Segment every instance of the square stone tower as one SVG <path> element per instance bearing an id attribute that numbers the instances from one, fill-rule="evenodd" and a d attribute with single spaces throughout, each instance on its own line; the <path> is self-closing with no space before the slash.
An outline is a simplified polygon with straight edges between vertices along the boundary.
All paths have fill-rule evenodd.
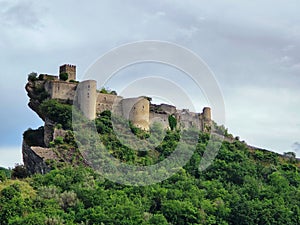
<path id="1" fill-rule="evenodd" d="M 60 66 L 59 70 L 59 74 L 66 73 L 68 74 L 68 77 L 67 81 L 74 80 L 76 80 L 76 67 L 75 65 L 65 64 L 61 66 Z"/>

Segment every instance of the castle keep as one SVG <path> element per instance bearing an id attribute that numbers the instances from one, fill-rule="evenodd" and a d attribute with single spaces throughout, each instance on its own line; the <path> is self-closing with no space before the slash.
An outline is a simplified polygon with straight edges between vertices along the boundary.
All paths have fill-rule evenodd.
<path id="1" fill-rule="evenodd" d="M 158 122 L 162 124 L 164 128 L 169 128 L 168 119 L 169 115 L 173 115 L 177 119 L 179 127 L 183 129 L 193 127 L 203 131 L 207 130 L 210 126 L 211 122 L 211 109 L 207 107 L 204 108 L 202 113 L 191 112 L 187 109 L 178 110 L 175 106 L 164 104 L 159 105 L 151 104 L 147 97 L 129 98 L 125 98 L 112 94 L 100 93 L 97 89 L 97 84 L 95 80 L 86 80 L 79 83 L 74 81 L 76 80 L 76 66 L 67 64 L 60 66 L 59 73 L 67 73 L 69 78 L 65 81 L 59 79 L 59 76 L 47 75 L 43 75 L 43 79 L 48 80 L 45 84 L 45 89 L 49 94 L 51 98 L 75 103 L 86 117 L 91 120 L 95 119 L 97 115 L 106 110 L 109 110 L 131 121 L 135 126 L 145 130 L 149 130 L 149 126 L 154 122 Z"/>

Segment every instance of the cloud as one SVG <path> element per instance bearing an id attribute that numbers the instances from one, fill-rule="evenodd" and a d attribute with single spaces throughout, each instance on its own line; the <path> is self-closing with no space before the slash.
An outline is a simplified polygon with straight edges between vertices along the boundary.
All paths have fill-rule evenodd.
<path id="1" fill-rule="evenodd" d="M 0 167 L 11 168 L 13 168 L 18 162 L 18 164 L 22 164 L 23 162 L 21 151 L 21 148 L 17 147 L 2 147 L 1 145 L 0 152 Z"/>
<path id="2" fill-rule="evenodd" d="M 2 137 L 0 146 L 19 144 L 23 133 L 29 126 L 36 127 L 42 124 L 39 118 L 26 106 L 28 99 L 24 90 L 26 75 L 32 71 L 55 74 L 59 65 L 63 63 L 73 63 L 78 65 L 78 78 L 92 62 L 107 51 L 124 43 L 146 39 L 155 39 L 174 42 L 190 49 L 203 58 L 214 72 L 224 94 L 228 118 L 229 131 L 233 132 L 252 144 L 285 152 L 299 136 L 299 119 L 300 54 L 300 19 L 299 12 L 300 2 L 296 0 L 260 1 L 256 0 L 239 2 L 232 0 L 225 1 L 217 0 L 206 1 L 156 0 L 131 0 L 126 2 L 121 0 L 85 1 L 53 1 L 10 0 L 0 2 L 0 54 L 1 78 L 7 82 L 1 82 L 1 106 L 7 110 L 0 112 L 2 119 L 0 133 Z"/>
<path id="3" fill-rule="evenodd" d="M 293 150 L 298 154 L 300 154 L 300 143 L 299 142 L 295 142 L 292 146 Z"/>
<path id="4" fill-rule="evenodd" d="M 23 27 L 34 29 L 37 29 L 42 25 L 40 19 L 40 15 L 36 9 L 34 4 L 30 1 L 5 1 L 0 3 L 0 6 L 2 6 L 0 17 L 1 19 L 1 24 L 6 26 Z"/>

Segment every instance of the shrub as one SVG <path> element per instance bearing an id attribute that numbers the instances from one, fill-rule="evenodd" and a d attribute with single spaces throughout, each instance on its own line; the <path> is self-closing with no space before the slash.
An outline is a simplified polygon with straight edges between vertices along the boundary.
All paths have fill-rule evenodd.
<path id="1" fill-rule="evenodd" d="M 59 76 L 60 80 L 67 81 L 69 76 L 68 77 L 68 73 L 61 73 Z"/>
<path id="2" fill-rule="evenodd" d="M 67 104 L 63 104 L 54 99 L 50 99 L 43 102 L 40 106 L 40 110 L 51 120 L 58 123 L 62 124 L 62 127 L 65 129 L 71 129 L 72 125 L 72 106 Z"/>
<path id="3" fill-rule="evenodd" d="M 29 174 L 27 170 L 24 165 L 16 164 L 15 168 L 12 169 L 12 178 L 17 178 L 21 179 L 26 178 Z"/>
<path id="4" fill-rule="evenodd" d="M 73 80 L 69 80 L 70 83 L 78 83 L 80 82 L 75 80 L 71 79 Z"/>
<path id="5" fill-rule="evenodd" d="M 44 127 L 42 126 L 35 130 L 34 130 L 30 128 L 26 130 L 23 134 L 23 137 L 26 143 L 30 146 L 43 146 L 44 144 Z"/>
<path id="6" fill-rule="evenodd" d="M 57 139 L 54 140 L 54 143 L 57 145 L 65 143 L 64 142 L 63 137 L 59 136 L 55 138 Z"/>
<path id="7" fill-rule="evenodd" d="M 7 178 L 5 172 L 2 170 L 0 170 L 0 182 L 2 182 L 6 180 Z"/>
<path id="8" fill-rule="evenodd" d="M 169 115 L 168 119 L 169 125 L 171 130 L 174 130 L 175 129 L 177 125 L 177 121 L 175 117 L 173 116 L 175 115 Z"/>
<path id="9" fill-rule="evenodd" d="M 35 72 L 30 72 L 32 73 L 28 74 L 28 81 L 36 81 L 37 79 L 37 73 Z"/>

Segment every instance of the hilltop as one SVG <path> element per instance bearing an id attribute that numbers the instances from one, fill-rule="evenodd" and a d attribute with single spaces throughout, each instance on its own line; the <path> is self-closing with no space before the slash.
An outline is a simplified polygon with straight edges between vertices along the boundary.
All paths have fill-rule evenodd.
<path id="1" fill-rule="evenodd" d="M 214 132 L 224 136 L 225 140 L 230 143 L 238 141 L 238 137 L 234 138 L 227 130 L 224 126 L 218 126 L 212 119 L 210 107 L 205 107 L 202 113 L 191 112 L 187 109 L 178 110 L 175 106 L 164 104 L 156 105 L 151 103 L 151 98 L 143 96 L 135 98 L 131 98 L 127 99 L 117 95 L 116 91 L 111 91 L 104 88 L 100 90 L 96 89 L 96 81 L 88 80 L 81 82 L 76 81 L 76 66 L 66 64 L 59 67 L 59 75 L 40 74 L 34 73 L 29 74 L 26 86 L 26 90 L 30 99 L 28 106 L 44 121 L 44 125 L 36 130 L 28 129 L 24 134 L 22 151 L 25 166 L 30 174 L 39 173 L 45 173 L 58 166 L 58 164 L 89 165 L 83 158 L 74 139 L 74 134 L 72 124 L 72 106 L 76 107 L 80 112 L 82 116 L 96 124 L 97 130 L 100 135 L 102 141 L 117 143 L 116 145 L 111 144 L 111 151 L 114 152 L 118 149 L 122 152 L 126 151 L 131 152 L 139 163 L 143 162 L 154 162 L 158 161 L 161 155 L 157 149 L 151 151 L 142 158 L 132 149 L 128 150 L 127 146 L 122 145 L 116 136 L 112 137 L 114 131 L 102 128 L 110 123 L 112 116 L 117 117 L 124 122 L 120 128 L 125 134 L 129 128 L 133 133 L 140 138 L 147 138 L 152 134 L 153 141 L 158 141 L 159 137 L 155 137 L 154 130 L 159 133 L 163 133 L 163 131 L 178 130 L 186 131 L 190 129 L 205 133 Z M 247 145 L 248 150 L 253 153 L 260 152 L 268 152 L 268 151 Z M 287 153 L 282 156 L 278 154 L 277 156 L 283 158 L 297 160 L 294 153 Z M 134 141 L 132 139 L 130 143 L 134 145 Z M 124 161 L 126 157 L 122 156 L 122 160 Z M 119 156 L 121 153 L 113 153 Z M 111 123 L 108 127 L 112 128 Z"/>
<path id="2" fill-rule="evenodd" d="M 208 107 L 203 108 L 203 112 L 199 113 L 191 112 L 187 109 L 178 109 L 174 106 L 166 104 L 155 105 L 151 103 L 151 98 L 144 96 L 133 98 L 124 98 L 120 96 L 114 91 L 109 91 L 104 88 L 100 90 L 96 89 L 96 81 L 92 80 L 87 80 L 80 82 L 76 81 L 76 66 L 67 64 L 59 67 L 59 75 L 39 74 L 33 73 L 29 74 L 26 86 L 26 90 L 30 99 L 28 106 L 44 121 L 44 125 L 36 130 L 29 129 L 24 133 L 23 144 L 23 157 L 26 169 L 32 174 L 37 173 L 45 173 L 49 171 L 52 164 L 59 162 L 63 162 L 75 164 L 85 163 L 79 153 L 73 137 L 72 116 L 72 106 L 78 109 L 83 117 L 99 125 L 108 113 L 124 120 L 124 129 L 129 122 L 131 131 L 146 135 L 151 135 L 151 129 L 158 126 L 165 131 L 176 129 L 186 130 L 192 128 L 204 132 L 210 132 L 213 122 L 211 118 L 211 109 Z"/>
<path id="3" fill-rule="evenodd" d="M 187 150 L 196 148 L 188 163 L 167 179 L 161 182 L 146 186 L 129 186 L 110 181 L 94 170 L 90 168 L 89 162 L 84 159 L 77 145 L 85 142 L 89 147 L 94 144 L 90 138 L 91 134 L 87 128 L 80 140 L 75 141 L 71 122 L 72 116 L 72 99 L 53 99 L 45 88 L 46 83 L 54 78 L 49 75 L 47 80 L 43 75 L 32 74 L 26 87 L 30 100 L 29 106 L 45 121 L 46 125 L 35 130 L 29 129 L 24 133 L 23 150 L 25 166 L 29 173 L 26 177 L 23 170 L 13 170 L 14 179 L 10 179 L 6 169 L 2 174 L 0 182 L 0 224 L 144 224 L 175 225 L 192 224 L 231 224 L 235 225 L 300 224 L 300 187 L 299 162 L 293 153 L 283 155 L 249 146 L 230 135 L 223 126 L 218 126 L 211 120 L 206 130 L 195 127 L 182 127 L 176 115 L 168 114 L 157 106 L 153 107 L 168 119 L 168 127 L 155 121 L 147 130 L 133 124 L 132 117 L 115 117 L 122 124 L 128 124 L 131 132 L 141 141 L 148 139 L 154 142 L 161 139 L 160 144 L 150 151 L 135 151 L 133 140 L 125 136 L 132 145 L 124 145 L 113 129 L 113 110 L 104 110 L 93 118 L 88 118 L 79 112 L 80 117 L 84 123 L 95 124 L 98 135 L 108 152 L 121 161 L 131 165 L 151 165 L 163 161 L 174 151 L 182 137 L 197 137 L 196 143 L 187 138 L 184 146 Z M 199 163 L 203 157 L 210 140 L 210 129 L 225 135 L 225 139 L 222 143 L 218 153 L 210 166 L 205 170 L 199 170 Z M 111 171 L 113 164 L 105 164 L 104 171 Z M 109 94 L 118 96 L 114 92 Z"/>

